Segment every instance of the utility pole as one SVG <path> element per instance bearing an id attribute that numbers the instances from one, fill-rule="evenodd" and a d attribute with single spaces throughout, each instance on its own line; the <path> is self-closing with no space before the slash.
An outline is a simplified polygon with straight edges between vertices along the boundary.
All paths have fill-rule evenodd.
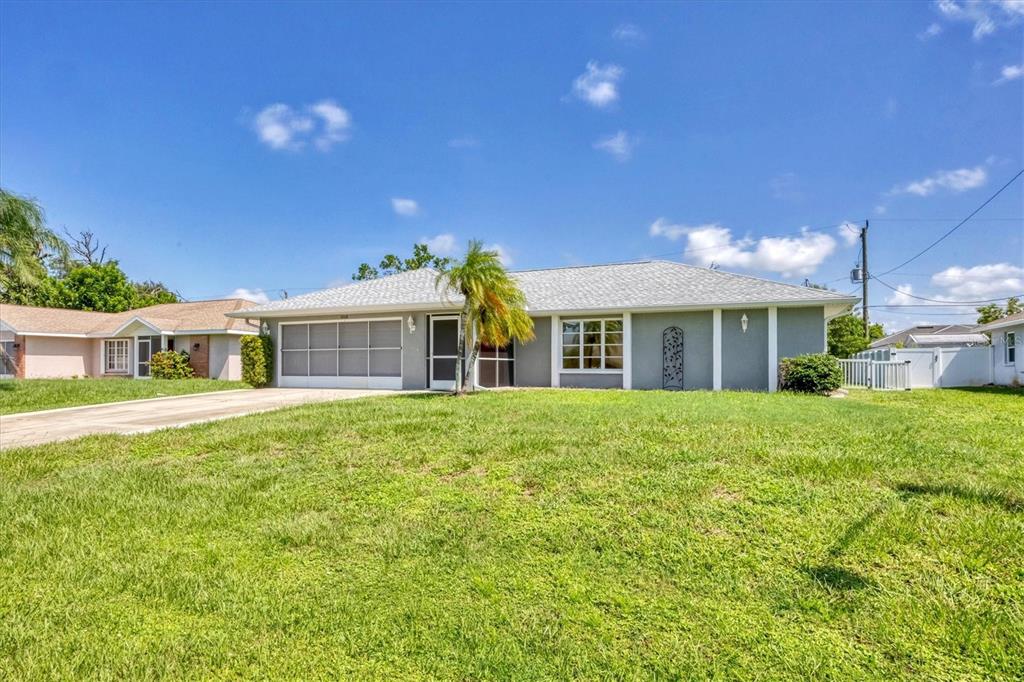
<path id="1" fill-rule="evenodd" d="M 864 335 L 866 340 L 870 340 L 870 331 L 868 305 L 868 283 L 869 277 L 867 249 L 867 233 L 870 221 L 866 220 L 860 234 L 862 251 L 861 255 L 862 273 L 862 307 L 863 313 Z"/>

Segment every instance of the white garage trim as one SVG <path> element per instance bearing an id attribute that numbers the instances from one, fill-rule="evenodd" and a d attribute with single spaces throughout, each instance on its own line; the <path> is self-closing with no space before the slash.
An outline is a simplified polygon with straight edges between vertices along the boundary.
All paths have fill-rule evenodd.
<path id="1" fill-rule="evenodd" d="M 276 365 L 275 372 L 278 386 L 284 388 L 333 388 L 386 389 L 399 390 L 403 388 L 404 365 L 403 345 L 405 333 L 402 317 L 376 317 L 299 320 L 278 323 L 276 343 Z M 310 345 L 308 325 L 335 324 L 339 323 L 367 323 L 367 347 L 349 350 L 365 350 L 367 354 L 367 365 L 366 376 L 309 376 L 309 354 L 311 350 Z M 305 350 L 307 354 L 307 372 L 305 376 L 285 375 L 282 370 L 285 351 L 282 343 L 284 327 L 307 325 L 307 338 Z M 398 347 L 386 347 L 374 348 L 369 345 L 369 324 L 373 322 L 398 322 L 401 342 Z M 370 356 L 372 350 L 397 350 L 399 355 L 399 376 L 370 376 L 369 371 Z M 332 349 L 318 349 L 341 351 L 346 349 L 339 347 Z"/>

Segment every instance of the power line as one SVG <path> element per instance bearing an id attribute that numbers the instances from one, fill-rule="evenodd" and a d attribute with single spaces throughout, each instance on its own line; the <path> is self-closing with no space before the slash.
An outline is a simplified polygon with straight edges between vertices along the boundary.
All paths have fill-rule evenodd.
<path id="1" fill-rule="evenodd" d="M 887 288 L 895 292 L 908 297 L 920 300 L 945 304 L 945 306 L 967 305 L 980 304 L 1001 302 L 1012 298 L 1018 298 L 1024 296 L 1024 294 L 984 300 L 964 301 L 947 301 L 919 296 L 902 291 L 875 276 L 873 279 Z"/>
<path id="2" fill-rule="evenodd" d="M 990 197 L 956 225 L 922 250 L 910 258 L 896 266 L 873 277 L 883 276 L 895 271 L 920 257 L 944 240 L 970 220 L 997 197 L 1024 173 L 1024 167 L 1015 174 L 1015 175 Z"/>

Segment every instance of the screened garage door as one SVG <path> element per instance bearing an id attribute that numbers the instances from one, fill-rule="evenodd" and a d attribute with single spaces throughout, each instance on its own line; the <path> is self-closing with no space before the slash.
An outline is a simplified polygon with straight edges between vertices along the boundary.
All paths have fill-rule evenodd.
<path id="1" fill-rule="evenodd" d="M 280 387 L 377 388 L 398 389 L 402 388 L 402 320 L 397 318 L 323 323 L 281 323 L 280 328 Z"/>

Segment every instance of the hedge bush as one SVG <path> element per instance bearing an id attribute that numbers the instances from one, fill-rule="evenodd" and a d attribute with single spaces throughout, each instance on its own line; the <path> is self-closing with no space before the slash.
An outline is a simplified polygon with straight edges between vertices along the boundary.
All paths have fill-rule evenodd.
<path id="1" fill-rule="evenodd" d="M 807 354 L 791 358 L 784 359 L 780 364 L 779 369 L 780 387 L 784 390 L 806 393 L 819 394 L 827 394 L 837 389 L 842 385 L 843 373 L 839 361 L 833 356 L 826 354 Z"/>
<path id="2" fill-rule="evenodd" d="M 185 379 L 194 377 L 194 370 L 189 364 L 189 356 L 186 352 L 160 351 L 152 355 L 150 361 L 150 373 L 153 378 L 160 379 Z"/>
<path id="3" fill-rule="evenodd" d="M 241 340 L 242 380 L 254 387 L 261 387 L 269 384 L 273 376 L 273 344 L 271 339 L 267 334 L 257 336 L 243 336 Z"/>

